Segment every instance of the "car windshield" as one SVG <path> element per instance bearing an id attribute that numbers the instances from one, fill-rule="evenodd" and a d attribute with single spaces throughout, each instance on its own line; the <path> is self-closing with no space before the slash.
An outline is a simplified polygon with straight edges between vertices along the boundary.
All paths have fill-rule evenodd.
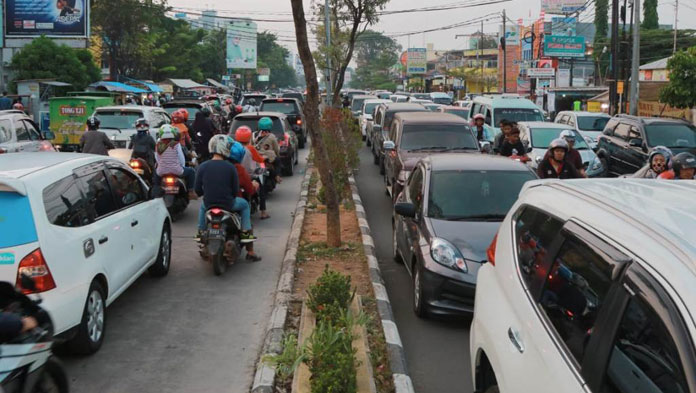
<path id="1" fill-rule="evenodd" d="M 284 93 L 282 96 L 282 97 L 287 98 L 295 98 L 302 101 L 303 99 L 303 98 L 302 94 L 298 93 Z"/>
<path id="2" fill-rule="evenodd" d="M 411 96 L 417 99 L 431 100 L 430 99 L 430 94 L 426 93 L 416 93 Z"/>
<path id="3" fill-rule="evenodd" d="M 165 107 L 164 110 L 171 116 L 173 112 L 180 109 L 184 109 L 188 112 L 189 116 L 189 119 L 194 119 L 196 114 L 200 111 L 200 107 L 194 106 L 181 107 L 177 106 L 172 106 L 170 107 Z"/>
<path id="4" fill-rule="evenodd" d="M 294 102 L 285 101 L 279 102 L 281 101 L 273 101 L 271 102 L 263 102 L 261 106 L 260 111 L 271 112 L 277 112 L 285 114 L 297 114 L 297 110 Z"/>
<path id="5" fill-rule="evenodd" d="M 364 98 L 354 98 L 352 101 L 351 111 L 360 111 L 365 100 Z"/>
<path id="6" fill-rule="evenodd" d="M 664 123 L 660 124 L 645 125 L 645 129 L 648 140 L 648 144 L 651 146 L 657 146 L 662 145 L 671 148 L 696 147 L 696 128 L 690 125 L 674 123 Z"/>
<path id="7" fill-rule="evenodd" d="M 400 145 L 400 149 L 409 151 L 428 150 L 453 150 L 457 149 L 478 150 L 478 144 L 469 126 L 462 124 L 447 124 L 443 125 L 431 124 L 422 124 L 418 125 L 405 125 L 401 136 Z"/>
<path id="8" fill-rule="evenodd" d="M 367 114 L 372 115 L 375 109 L 381 103 L 367 103 L 366 105 L 365 103 L 364 111 L 363 113 Z"/>
<path id="9" fill-rule="evenodd" d="M 565 129 L 555 128 L 538 128 L 536 127 L 531 129 L 531 137 L 532 147 L 542 149 L 547 149 L 551 142 L 555 139 L 559 138 L 561 133 Z M 575 143 L 574 148 L 578 150 L 589 149 L 589 147 L 582 136 L 576 131 L 572 130 L 575 135 Z"/>
<path id="10" fill-rule="evenodd" d="M 467 119 L 468 115 L 468 110 L 462 109 L 447 109 L 446 108 L 445 113 L 450 113 L 458 116 L 462 118 Z"/>
<path id="11" fill-rule="evenodd" d="M 136 120 L 144 117 L 143 112 L 125 111 L 116 110 L 114 111 L 98 111 L 95 113 L 101 123 L 99 128 L 106 129 L 134 129 Z"/>
<path id="12" fill-rule="evenodd" d="M 237 116 L 234 120 L 230 129 L 235 130 L 242 126 L 246 126 L 250 128 L 254 132 L 258 131 L 258 124 L 259 118 L 246 118 Z M 276 137 L 284 136 L 284 131 L 282 122 L 278 117 L 272 118 L 273 123 L 273 127 L 271 131 Z"/>
<path id="13" fill-rule="evenodd" d="M 526 122 L 536 121 L 543 122 L 544 120 L 543 114 L 540 110 L 536 109 L 510 108 L 498 108 L 494 110 L 494 119 L 497 125 L 499 121 L 504 119 L 513 122 L 519 122 L 528 121 Z"/>
<path id="14" fill-rule="evenodd" d="M 578 124 L 578 128 L 583 131 L 603 131 L 606 125 L 610 118 L 608 117 L 586 116 L 578 116 L 577 119 Z"/>
<path id="15" fill-rule="evenodd" d="M 269 98 L 263 95 L 247 95 L 242 98 L 242 101 L 240 105 L 245 106 L 243 105 L 248 105 L 248 101 L 252 99 L 256 100 L 256 105 L 259 105 L 262 101 L 263 100 L 267 98 Z"/>
<path id="16" fill-rule="evenodd" d="M 436 104 L 451 105 L 452 101 L 452 99 L 447 97 L 436 97 L 431 100 Z"/>
<path id="17" fill-rule="evenodd" d="M 435 219 L 484 221 L 488 220 L 502 221 L 518 197 L 520 191 L 525 182 L 535 179 L 534 175 L 528 171 L 489 171 L 485 170 L 473 171 L 450 170 L 432 172 L 430 182 L 427 216 Z"/>

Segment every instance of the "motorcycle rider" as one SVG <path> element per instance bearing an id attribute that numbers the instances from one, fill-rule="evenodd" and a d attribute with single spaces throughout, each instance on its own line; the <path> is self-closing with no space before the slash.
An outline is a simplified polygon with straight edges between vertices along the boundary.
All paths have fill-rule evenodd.
<path id="1" fill-rule="evenodd" d="M 230 148 L 230 154 L 228 158 L 234 165 L 237 171 L 240 187 L 240 191 L 237 196 L 241 197 L 249 203 L 253 195 L 257 193 L 260 187 L 260 184 L 252 181 L 247 171 L 241 163 L 247 154 L 247 150 L 239 142 L 233 142 Z M 253 262 L 257 262 L 262 259 L 260 256 L 256 255 L 254 251 L 253 242 L 246 244 L 247 254 L 246 259 Z"/>
<path id="2" fill-rule="evenodd" d="M 135 126 L 137 133 L 131 137 L 130 146 L 132 150 L 131 159 L 135 159 L 140 158 L 146 161 L 150 169 L 154 169 L 155 165 L 155 149 L 156 143 L 154 139 L 150 134 L 149 124 L 146 119 L 140 118 L 135 122 Z"/>
<path id="3" fill-rule="evenodd" d="M 161 182 L 161 177 L 171 174 L 184 178 L 188 192 L 189 200 L 199 199 L 194 191 L 196 173 L 194 169 L 186 166 L 185 156 L 181 145 L 177 140 L 176 135 L 178 131 L 173 125 L 165 124 L 159 129 L 159 139 L 156 145 L 156 153 L 155 157 L 157 166 L 153 180 L 153 185 L 159 186 Z"/>
<path id="4" fill-rule="evenodd" d="M 505 157 L 509 157 L 514 156 L 519 157 L 521 162 L 526 162 L 530 160 L 527 154 L 527 150 L 525 146 L 520 139 L 520 131 L 517 126 L 513 126 L 507 134 L 500 148 L 500 155 Z"/>
<path id="5" fill-rule="evenodd" d="M 474 130 L 476 138 L 479 142 L 490 141 L 493 139 L 490 134 L 489 130 L 486 127 L 484 123 L 486 118 L 481 114 L 476 114 L 473 118 L 472 126 Z"/>
<path id="6" fill-rule="evenodd" d="M 651 152 L 648 157 L 648 163 L 631 176 L 634 178 L 645 178 L 654 179 L 664 172 L 669 170 L 672 165 L 672 153 L 670 149 L 664 146 L 656 146 Z"/>
<path id="7" fill-rule="evenodd" d="M 271 131 L 272 130 L 273 122 L 270 117 L 262 117 L 258 122 L 259 135 L 255 143 L 259 152 L 270 165 L 269 170 L 271 172 L 271 176 L 275 179 L 277 183 L 281 183 L 282 181 L 277 171 L 280 167 L 279 152 L 280 154 L 279 145 L 277 139 Z"/>
<path id="8" fill-rule="evenodd" d="M 552 140 L 549 146 L 549 153 L 539 165 L 537 171 L 538 176 L 543 179 L 547 178 L 568 179 L 582 177 L 573 164 L 566 160 L 566 154 L 568 151 L 568 144 L 563 138 L 558 138 L 553 140 Z"/>
<path id="9" fill-rule="evenodd" d="M 234 140 L 226 135 L 216 135 L 210 139 L 208 149 L 212 155 L 211 159 L 202 164 L 199 168 L 196 180 L 195 190 L 198 195 L 203 197 L 203 203 L 201 209 L 202 215 L 199 211 L 197 239 L 200 238 L 202 233 L 205 229 L 205 206 L 220 206 L 229 211 L 236 211 L 240 213 L 242 229 L 241 238 L 241 243 L 250 243 L 258 240 L 252 233 L 249 203 L 244 199 L 236 196 L 239 192 L 239 179 L 236 167 L 228 159 Z"/>
<path id="10" fill-rule="evenodd" d="M 566 161 L 567 161 L 573 164 L 575 168 L 583 177 L 587 177 L 585 171 L 582 160 L 582 158 L 578 150 L 574 149 L 576 138 L 575 133 L 571 130 L 563 130 L 560 134 L 560 138 L 564 139 L 568 144 L 568 150 L 566 154 Z"/>
<path id="11" fill-rule="evenodd" d="M 254 98 L 252 98 L 248 100 L 246 105 L 243 108 L 243 112 L 257 112 L 256 101 Z"/>
<path id="12" fill-rule="evenodd" d="M 195 120 L 192 127 L 197 140 L 196 150 L 199 157 L 199 162 L 202 162 L 210 158 L 210 154 L 208 150 L 209 142 L 215 133 L 214 127 L 210 119 L 209 120 L 210 111 L 207 107 L 203 107 L 195 116 Z"/>
<path id="13" fill-rule="evenodd" d="M 500 153 L 500 151 L 507 135 L 512 131 L 512 128 L 517 126 L 517 124 L 504 119 L 500 121 L 500 125 L 501 133 L 496 135 L 494 139 L 493 148 L 494 153 Z"/>
<path id="14" fill-rule="evenodd" d="M 246 148 L 247 152 L 242 163 L 249 172 L 250 173 L 254 172 L 248 170 L 255 168 L 260 164 L 264 163 L 264 159 L 258 152 L 254 146 L 250 143 L 252 138 L 252 130 L 246 126 L 240 126 L 235 132 L 234 139 Z M 266 210 L 266 192 L 264 187 L 259 187 L 258 191 L 259 193 L 260 204 L 259 208 L 260 212 L 260 216 L 261 220 L 270 218 L 270 216 Z M 256 165 L 244 165 L 249 159 Z"/>
<path id="15" fill-rule="evenodd" d="M 190 151 L 193 147 L 191 138 L 188 127 L 186 124 L 186 118 L 188 118 L 188 112 L 184 109 L 180 109 L 172 112 L 172 125 L 179 130 L 180 140 L 181 145 L 186 148 Z"/>
<path id="16" fill-rule="evenodd" d="M 696 171 L 696 156 L 688 152 L 683 152 L 674 156 L 672 160 L 672 169 L 663 172 L 657 177 L 660 179 L 687 180 L 691 180 L 695 179 Z"/>
<path id="17" fill-rule="evenodd" d="M 29 316 L 22 317 L 14 313 L 8 312 L 0 312 L 0 343 L 6 342 L 16 337 L 20 334 L 36 328 L 39 324 L 35 317 Z"/>
<path id="18" fill-rule="evenodd" d="M 80 145 L 82 153 L 104 155 L 108 155 L 108 150 L 116 148 L 104 132 L 99 131 L 100 122 L 99 118 L 93 115 L 86 122 L 88 130 L 80 137 Z"/>

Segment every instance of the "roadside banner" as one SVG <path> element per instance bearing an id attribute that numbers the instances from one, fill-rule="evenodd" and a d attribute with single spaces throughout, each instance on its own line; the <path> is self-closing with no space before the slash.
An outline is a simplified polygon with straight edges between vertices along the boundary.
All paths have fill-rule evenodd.
<path id="1" fill-rule="evenodd" d="M 550 79 L 555 77 L 555 69 L 553 68 L 529 68 L 528 70 L 527 68 L 527 73 L 528 77 L 535 78 L 548 78 Z"/>
<path id="2" fill-rule="evenodd" d="M 6 37 L 32 37 L 43 35 L 51 37 L 74 38 L 83 38 L 89 35 L 88 23 L 89 19 L 89 1 L 85 0 L 4 0 L 4 16 L 3 21 Z"/>
<path id="3" fill-rule="evenodd" d="M 571 36 L 573 37 L 563 36 L 549 35 L 544 37 L 544 56 L 551 57 L 571 57 L 576 58 L 585 57 L 585 38 L 581 36 Z"/>
<path id="4" fill-rule="evenodd" d="M 582 0 L 541 0 L 541 10 L 547 14 L 561 14 L 559 15 L 571 14 L 580 11 L 584 8 L 588 1 Z"/>
<path id="5" fill-rule="evenodd" d="M 519 26 L 515 25 L 507 25 L 505 29 L 505 42 L 507 46 L 516 46 L 520 45 L 520 39 Z M 503 29 L 501 25 L 499 34 L 501 37 L 503 33 Z"/>
<path id="6" fill-rule="evenodd" d="M 228 69 L 257 69 L 257 27 L 256 23 L 250 20 L 240 19 L 230 21 L 227 26 L 227 52 L 226 57 Z"/>
<path id="7" fill-rule="evenodd" d="M 425 74 L 427 70 L 427 48 L 409 48 L 407 58 L 407 74 Z"/>

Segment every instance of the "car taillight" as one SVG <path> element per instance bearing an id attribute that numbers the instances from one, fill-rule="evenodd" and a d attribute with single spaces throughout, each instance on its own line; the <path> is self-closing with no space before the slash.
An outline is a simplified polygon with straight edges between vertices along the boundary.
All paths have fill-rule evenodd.
<path id="1" fill-rule="evenodd" d="M 0 149 L 0 154 L 6 153 L 7 151 L 5 149 L 1 148 Z"/>
<path id="2" fill-rule="evenodd" d="M 140 162 L 136 160 L 133 160 L 129 162 L 129 165 L 133 168 L 140 168 Z"/>
<path id="3" fill-rule="evenodd" d="M 222 210 L 218 208 L 214 208 L 210 210 L 211 214 L 214 215 L 220 215 L 222 214 Z"/>
<path id="4" fill-rule="evenodd" d="M 46 141 L 42 141 L 40 144 L 39 149 L 39 151 L 55 151 L 54 147 L 53 146 L 50 142 Z"/>
<path id="5" fill-rule="evenodd" d="M 301 125 L 302 124 L 302 120 L 301 119 L 297 119 L 296 123 L 297 125 Z"/>
<path id="6" fill-rule="evenodd" d="M 487 257 L 488 261 L 491 265 L 495 266 L 495 252 L 497 244 L 497 238 L 498 234 L 496 232 L 496 234 L 492 241 L 487 250 Z"/>
<path id="7" fill-rule="evenodd" d="M 40 249 L 36 249 L 31 253 L 26 256 L 20 261 L 17 274 L 16 287 L 26 294 L 44 292 L 55 288 L 56 286 L 50 271 L 42 254 Z M 23 274 L 31 277 L 34 281 L 37 289 L 34 291 L 22 288 L 21 283 L 21 278 Z"/>
<path id="8" fill-rule="evenodd" d="M 176 181 L 176 178 L 171 176 L 166 176 L 168 177 L 164 177 L 164 181 L 166 185 L 174 185 Z"/>

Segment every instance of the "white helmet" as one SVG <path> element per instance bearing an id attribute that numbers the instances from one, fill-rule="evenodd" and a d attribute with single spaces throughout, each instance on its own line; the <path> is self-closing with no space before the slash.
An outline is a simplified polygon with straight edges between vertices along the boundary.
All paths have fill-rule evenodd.
<path id="1" fill-rule="evenodd" d="M 552 140 L 549 146 L 549 150 L 553 150 L 557 148 L 561 148 L 565 150 L 567 152 L 569 148 L 568 144 L 565 139 L 561 138 L 557 138 L 557 139 Z"/>
<path id="2" fill-rule="evenodd" d="M 560 134 L 560 136 L 559 137 L 563 139 L 570 139 L 575 140 L 576 138 L 575 133 L 571 130 L 563 130 Z"/>
<path id="3" fill-rule="evenodd" d="M 226 135 L 222 134 L 217 134 L 211 138 L 209 142 L 208 147 L 210 154 L 218 154 L 226 158 L 229 157 L 232 144 L 234 140 Z"/>

